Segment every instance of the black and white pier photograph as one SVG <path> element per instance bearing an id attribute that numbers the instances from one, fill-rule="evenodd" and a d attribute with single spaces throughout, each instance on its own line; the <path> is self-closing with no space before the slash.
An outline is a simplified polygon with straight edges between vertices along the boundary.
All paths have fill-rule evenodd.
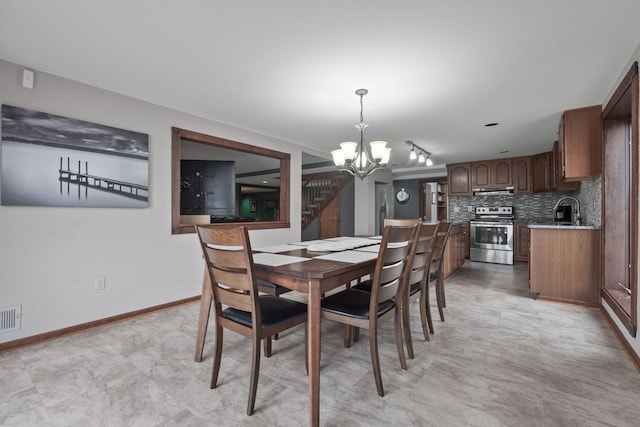
<path id="1" fill-rule="evenodd" d="M 143 208 L 148 207 L 148 135 L 146 134 L 8 105 L 2 105 L 2 135 L 1 204 L 7 206 L 67 206 L 88 207 Z"/>

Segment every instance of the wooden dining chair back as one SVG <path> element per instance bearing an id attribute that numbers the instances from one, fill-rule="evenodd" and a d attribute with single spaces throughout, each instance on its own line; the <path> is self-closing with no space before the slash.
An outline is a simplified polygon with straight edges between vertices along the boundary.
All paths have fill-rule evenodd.
<path id="1" fill-rule="evenodd" d="M 423 223 L 420 227 L 411 257 L 411 268 L 405 278 L 405 288 L 403 292 L 402 310 L 403 328 L 403 335 L 409 357 L 413 360 L 414 356 L 410 323 L 410 302 L 419 297 L 419 306 L 421 322 L 424 336 L 426 341 L 429 341 L 429 334 L 433 327 L 430 309 L 430 305 L 428 287 L 428 280 L 432 257 L 434 244 L 436 239 L 438 223 Z"/>
<path id="2" fill-rule="evenodd" d="M 444 314 L 443 309 L 446 305 L 444 293 L 444 270 L 443 270 L 446 247 L 452 223 L 449 221 L 441 221 L 438 225 L 436 240 L 434 244 L 431 266 L 429 276 L 429 283 L 435 281 L 435 291 L 440 320 L 444 322 Z"/>
<path id="3" fill-rule="evenodd" d="M 342 291 L 324 298 L 321 304 L 322 313 L 323 317 L 346 325 L 369 330 L 369 341 L 371 358 L 377 390 L 380 396 L 384 396 L 384 391 L 381 376 L 378 352 L 378 325 L 392 318 L 395 320 L 395 326 L 396 344 L 402 369 L 406 369 L 406 363 L 402 341 L 402 332 L 400 312 L 396 303 L 399 297 L 399 292 L 418 229 L 419 223 L 404 226 L 385 226 L 371 284 L 371 292 L 353 288 Z"/>
<path id="4" fill-rule="evenodd" d="M 260 359 L 260 342 L 265 339 L 269 341 L 274 334 L 305 322 L 307 318 L 306 304 L 269 295 L 259 295 L 257 281 L 253 272 L 253 260 L 247 228 L 243 226 L 224 228 L 213 226 L 196 226 L 212 288 L 215 319 L 215 344 L 214 363 L 211 381 L 211 389 L 216 388 L 220 367 L 223 339 L 223 327 L 252 339 L 252 364 L 247 414 L 251 415 L 254 409 L 259 371 Z"/>

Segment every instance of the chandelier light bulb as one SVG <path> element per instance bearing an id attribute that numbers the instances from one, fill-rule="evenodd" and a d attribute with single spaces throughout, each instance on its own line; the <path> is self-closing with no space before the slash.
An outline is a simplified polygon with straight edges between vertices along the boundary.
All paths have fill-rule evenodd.
<path id="1" fill-rule="evenodd" d="M 423 153 L 421 151 L 418 157 L 418 161 L 419 163 L 423 163 L 427 160 L 426 159 Z"/>
<path id="2" fill-rule="evenodd" d="M 433 164 L 433 162 L 430 157 L 431 156 L 427 157 L 426 162 L 426 166 L 432 166 Z"/>
<path id="3" fill-rule="evenodd" d="M 417 159 L 417 156 L 415 151 L 413 147 L 412 147 L 409 158 L 411 160 L 413 160 Z"/>

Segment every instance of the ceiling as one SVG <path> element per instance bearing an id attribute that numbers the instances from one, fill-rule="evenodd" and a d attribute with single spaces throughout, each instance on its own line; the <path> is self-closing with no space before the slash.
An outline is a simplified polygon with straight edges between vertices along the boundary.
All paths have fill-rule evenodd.
<path id="1" fill-rule="evenodd" d="M 354 90 L 367 87 L 369 94 L 364 97 L 364 120 L 369 124 L 366 140 L 387 140 L 392 148 L 391 163 L 396 177 L 430 172 L 407 162 L 410 148 L 404 141 L 411 140 L 432 154 L 435 170 L 447 163 L 534 154 L 552 149 L 562 110 L 603 103 L 640 42 L 640 0 L 547 0 L 525 1 L 503 0 L 400 1 L 328 0 L 313 3 L 294 0 L 201 1 L 117 0 L 90 2 L 82 0 L 1 0 L 0 5 L 0 59 L 305 146 L 306 153 L 328 159 L 339 142 L 359 138 L 353 125 L 359 120 L 360 104 Z M 496 121 L 497 127 L 483 126 Z"/>

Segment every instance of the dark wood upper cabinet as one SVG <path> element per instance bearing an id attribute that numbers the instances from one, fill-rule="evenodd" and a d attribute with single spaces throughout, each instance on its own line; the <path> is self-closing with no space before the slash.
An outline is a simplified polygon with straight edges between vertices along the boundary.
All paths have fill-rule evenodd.
<path id="1" fill-rule="evenodd" d="M 479 162 L 474 162 L 471 164 L 472 172 L 472 189 L 481 188 L 486 188 L 491 187 L 491 161 L 483 161 Z"/>
<path id="2" fill-rule="evenodd" d="M 523 157 L 512 158 L 512 174 L 514 193 L 531 193 L 532 191 L 531 156 L 523 156 Z"/>
<path id="3" fill-rule="evenodd" d="M 499 159 L 491 161 L 491 181 L 490 185 L 493 187 L 509 187 L 513 186 L 512 171 L 512 161 L 511 157 L 506 159 Z"/>
<path id="4" fill-rule="evenodd" d="M 568 181 L 562 178 L 562 167 L 561 158 L 559 150 L 559 141 L 555 141 L 551 155 L 550 184 L 551 191 L 577 191 L 581 185 L 580 181 Z"/>
<path id="5" fill-rule="evenodd" d="M 549 151 L 532 156 L 532 192 L 535 193 L 551 191 L 550 180 L 551 154 Z"/>
<path id="6" fill-rule="evenodd" d="M 510 187 L 513 185 L 512 174 L 512 164 L 511 157 L 507 159 L 502 159 L 473 162 L 471 165 L 472 171 L 472 189 L 483 188 L 499 188 Z"/>
<path id="7" fill-rule="evenodd" d="M 460 163 L 456 164 L 447 165 L 448 179 L 448 192 L 449 196 L 470 196 L 472 192 L 471 181 L 471 163 Z"/>
<path id="8" fill-rule="evenodd" d="M 602 168 L 602 105 L 595 105 L 586 107 L 564 111 L 560 124 L 559 135 L 559 148 L 561 165 L 560 176 L 565 180 L 579 181 L 588 178 L 600 176 Z"/>

